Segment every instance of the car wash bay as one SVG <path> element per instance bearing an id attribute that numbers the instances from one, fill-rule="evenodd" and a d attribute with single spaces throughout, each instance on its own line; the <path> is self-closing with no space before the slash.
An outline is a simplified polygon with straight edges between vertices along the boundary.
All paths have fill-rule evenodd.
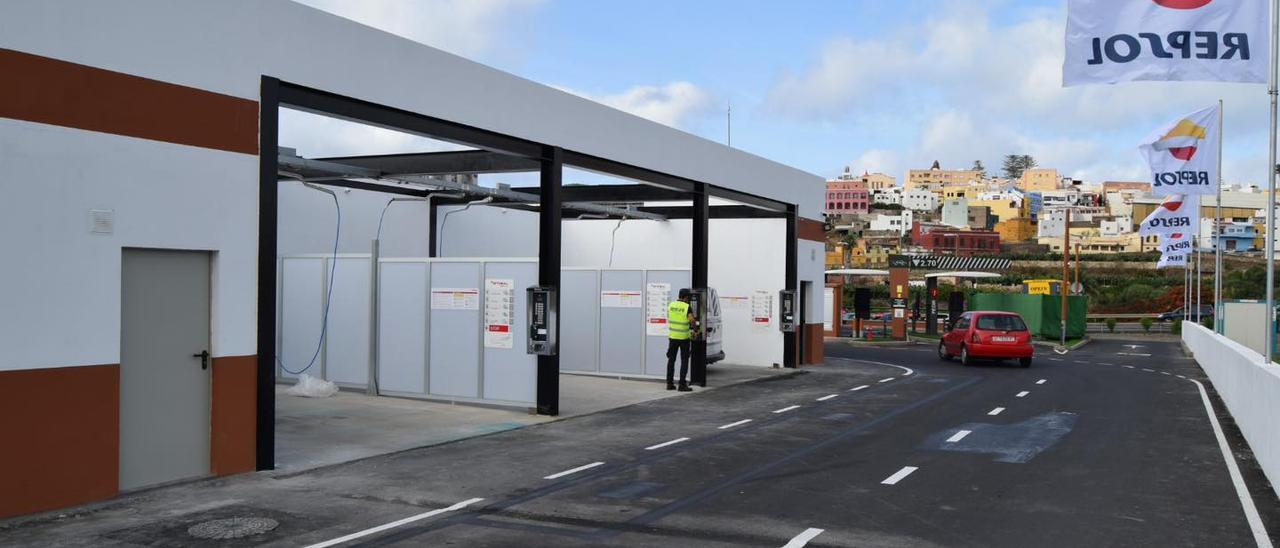
<path id="1" fill-rule="evenodd" d="M 384 428 L 406 412 L 425 421 L 448 421 L 455 411 L 474 434 L 538 421 L 530 416 L 475 425 L 471 419 L 493 410 L 465 407 L 446 414 L 414 407 L 432 401 L 530 409 L 547 416 L 562 414 L 561 403 L 602 396 L 615 404 L 632 396 L 612 395 L 603 378 L 562 378 L 561 371 L 632 377 L 661 377 L 665 368 L 665 332 L 646 331 L 652 303 L 662 291 L 672 300 L 681 287 L 708 287 L 711 225 L 726 222 L 716 258 L 747 264 L 753 256 L 773 257 L 769 282 L 748 284 L 769 294 L 767 323 L 756 322 L 749 290 L 733 290 L 733 319 L 753 328 L 735 336 L 740 355 L 768 355 L 750 347 L 754 339 L 781 347 L 771 365 L 795 367 L 800 343 L 794 333 L 780 333 L 775 305 L 778 289 L 797 286 L 795 209 L 793 205 L 268 79 L 262 95 L 281 106 L 430 137 L 471 148 L 459 151 L 304 159 L 283 148 L 277 157 L 262 156 L 260 265 L 273 263 L 259 272 L 259 339 L 264 363 L 277 363 L 275 370 L 259 370 L 258 467 L 264 470 L 282 462 L 274 453 L 289 432 L 273 432 L 280 419 L 328 422 L 357 415 Z M 312 199 L 336 191 L 425 201 L 429 243 L 425 256 L 372 258 L 370 253 L 280 253 L 282 190 L 313 193 Z M 526 287 L 557 288 L 552 328 L 560 332 L 557 352 L 538 355 L 527 353 Z M 289 384 L 302 367 L 347 389 L 337 397 L 347 410 L 325 409 L 324 401 L 276 400 L 278 379 Z M 565 233 L 615 236 L 623 225 L 640 239 L 629 243 L 608 238 L 608 262 L 585 250 L 577 260 L 564 257 Z M 537 187 L 482 187 L 456 181 L 457 174 L 536 173 Z M 636 182 L 632 184 L 564 186 L 564 166 Z M 649 246 L 684 255 L 680 261 L 638 256 L 623 266 L 611 267 L 614 258 Z M 695 343 L 690 378 L 696 385 L 707 385 L 706 347 Z M 751 237 L 751 224 L 773 233 L 767 250 L 733 241 L 733 236 Z M 326 443 L 323 424 L 306 424 L 294 430 Z M 264 103 L 263 142 L 274 141 L 277 121 L 267 119 Z M 364 404 L 355 392 L 408 398 Z M 717 366 L 711 380 L 735 378 L 734 368 Z M 489 222 L 497 210 L 516 222 L 506 225 Z M 660 385 L 645 382 L 644 392 L 661 392 Z M 323 218 L 331 213 L 315 209 L 309 213 Z M 652 241 L 659 234 L 683 235 Z"/>

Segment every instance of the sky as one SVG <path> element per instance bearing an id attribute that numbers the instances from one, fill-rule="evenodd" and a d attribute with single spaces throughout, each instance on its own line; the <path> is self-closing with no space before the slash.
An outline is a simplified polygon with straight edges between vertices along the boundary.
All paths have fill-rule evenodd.
<path id="1" fill-rule="evenodd" d="M 721 143 L 727 139 L 727 109 L 732 109 L 732 147 L 831 178 L 849 166 L 856 172 L 883 172 L 903 180 L 907 169 L 929 167 L 936 159 L 945 168 L 968 168 L 977 159 L 996 175 L 1006 154 L 1030 154 L 1043 166 L 1085 181 L 1146 180 L 1148 172 L 1136 147 L 1150 131 L 1187 113 L 1225 100 L 1224 178 L 1228 183 L 1255 184 L 1265 179 L 1268 103 L 1265 86 L 1244 84 L 1157 82 L 1063 88 L 1061 82 L 1066 0 L 808 0 L 787 3 L 756 0 L 643 1 L 593 0 L 303 0 L 309 5 Z M 292 115 L 298 126 L 323 122 Z"/>

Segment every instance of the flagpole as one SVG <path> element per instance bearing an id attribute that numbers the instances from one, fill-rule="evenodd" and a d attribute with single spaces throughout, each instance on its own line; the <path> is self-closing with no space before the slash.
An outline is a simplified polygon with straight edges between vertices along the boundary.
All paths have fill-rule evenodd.
<path id="1" fill-rule="evenodd" d="M 1195 298 L 1196 304 L 1195 315 L 1197 324 L 1201 324 L 1202 318 L 1201 312 L 1202 308 L 1202 279 L 1203 255 L 1202 250 L 1203 242 L 1202 237 L 1196 235 L 1196 245 L 1195 249 L 1196 253 L 1195 286 Z"/>
<path id="2" fill-rule="evenodd" d="M 1222 251 L 1223 244 L 1221 240 L 1222 228 L 1222 188 L 1223 184 L 1222 169 L 1222 162 L 1224 131 L 1224 111 L 1223 100 L 1219 99 L 1219 108 L 1218 148 L 1217 169 L 1218 173 L 1215 223 L 1212 241 L 1215 253 L 1214 262 L 1214 292 L 1213 296 L 1214 308 L 1214 331 L 1221 334 L 1221 310 L 1220 305 L 1222 298 L 1222 278 L 1223 274 Z"/>
<path id="3" fill-rule="evenodd" d="M 1265 255 L 1267 265 L 1266 274 L 1266 323 L 1265 346 L 1262 350 L 1265 364 L 1270 364 L 1275 342 L 1275 314 L 1274 273 L 1275 230 L 1276 163 L 1277 129 L 1277 57 L 1280 57 L 1280 0 L 1271 0 L 1271 26 L 1268 93 L 1270 100 L 1270 117 L 1267 180 L 1268 184 Z"/>

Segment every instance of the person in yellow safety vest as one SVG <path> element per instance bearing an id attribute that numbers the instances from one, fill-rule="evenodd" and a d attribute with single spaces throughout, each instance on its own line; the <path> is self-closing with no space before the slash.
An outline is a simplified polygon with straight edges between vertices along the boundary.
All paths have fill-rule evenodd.
<path id="1" fill-rule="evenodd" d="M 676 390 L 677 386 L 674 382 L 674 364 L 677 352 L 680 354 L 681 364 L 678 390 L 683 392 L 692 391 L 686 382 L 689 365 L 689 357 L 691 349 L 691 336 L 697 328 L 697 319 L 691 308 L 691 291 L 687 289 L 681 289 L 678 296 L 678 300 L 671 302 L 668 307 L 669 346 L 667 353 L 667 390 Z"/>

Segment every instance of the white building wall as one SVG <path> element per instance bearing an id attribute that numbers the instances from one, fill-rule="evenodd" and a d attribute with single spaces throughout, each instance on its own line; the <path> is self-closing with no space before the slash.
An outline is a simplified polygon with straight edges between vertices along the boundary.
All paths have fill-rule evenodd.
<path id="1" fill-rule="evenodd" d="M 0 274 L 0 370 L 24 369 L 119 363 L 121 247 L 167 248 L 214 251 L 212 271 L 212 353 L 218 357 L 256 354 L 257 222 L 257 158 L 253 156 L 19 121 L 0 119 L 0 147 L 3 157 L 6 198 L 0 201 L 0 243 L 5 265 Z M 89 209 L 114 211 L 114 233 L 90 234 Z"/>
<path id="2" fill-rule="evenodd" d="M 941 218 L 941 223 L 958 228 L 965 228 L 969 226 L 968 217 L 969 209 L 967 199 L 961 198 L 946 200 L 943 204 Z"/>
<path id="3" fill-rule="evenodd" d="M 936 209 L 938 205 L 938 197 L 935 193 L 922 189 L 913 189 L 903 193 L 902 198 L 902 204 L 905 208 L 917 211 L 932 211 Z"/>

